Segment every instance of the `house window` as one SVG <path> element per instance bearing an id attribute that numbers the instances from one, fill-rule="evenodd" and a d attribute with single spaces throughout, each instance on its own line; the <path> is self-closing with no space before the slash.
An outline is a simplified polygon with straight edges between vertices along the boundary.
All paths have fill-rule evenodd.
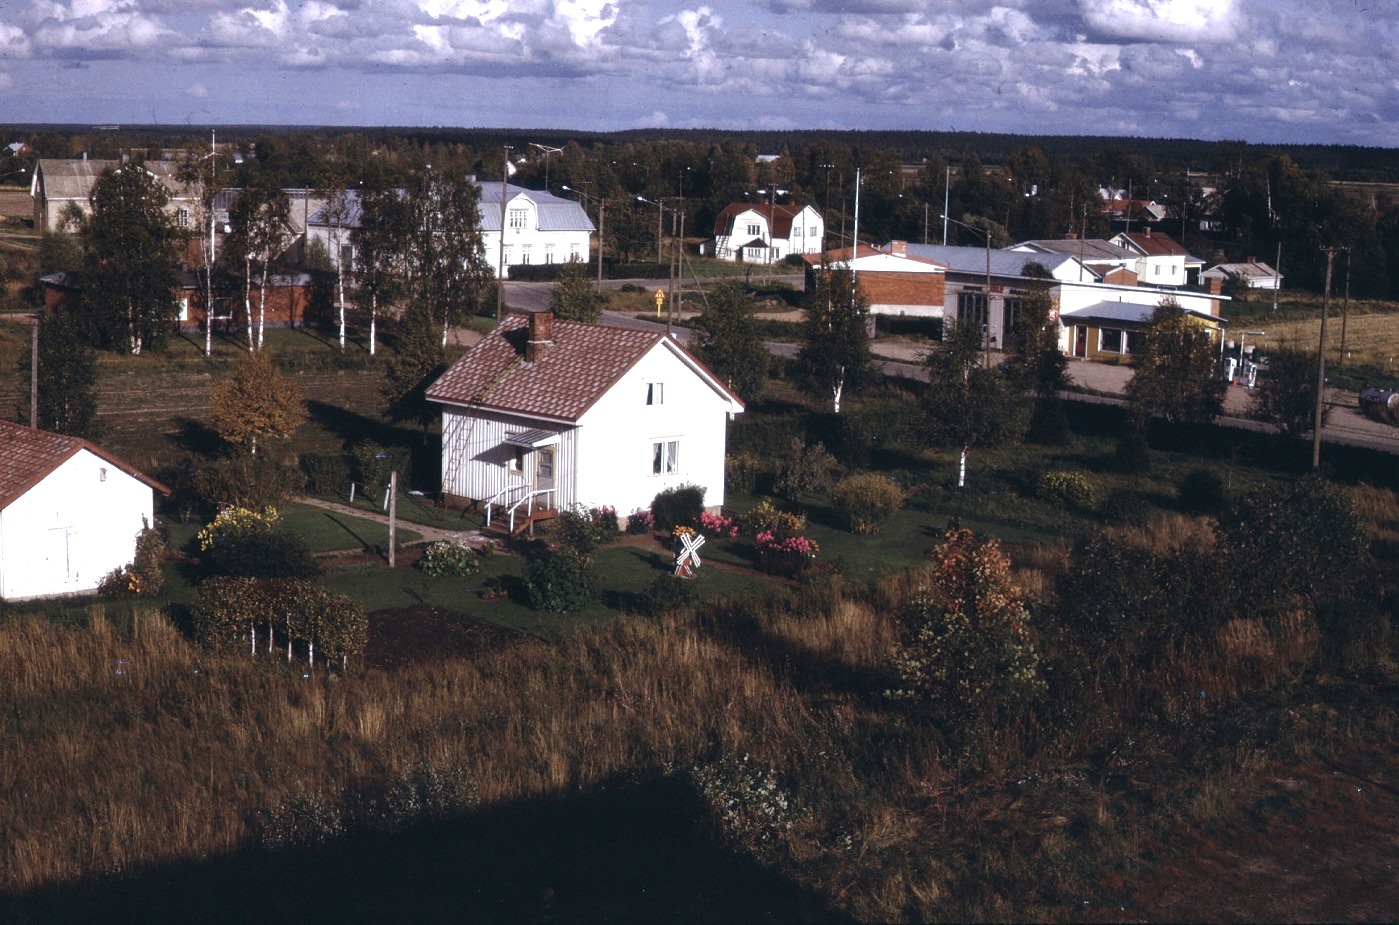
<path id="1" fill-rule="evenodd" d="M 528 244 L 524 244 L 522 247 L 522 258 L 521 263 L 527 265 L 531 263 L 531 249 L 532 245 Z"/>
<path id="2" fill-rule="evenodd" d="M 958 323 L 969 324 L 980 326 L 986 324 L 987 310 L 987 295 L 979 292 L 963 292 L 958 295 L 958 312 L 957 317 Z"/>
<path id="3" fill-rule="evenodd" d="M 179 208 L 176 214 L 178 227 L 182 228 L 186 228 L 190 227 L 191 221 L 191 215 L 189 209 Z"/>
<path id="4" fill-rule="evenodd" d="M 553 244 L 545 244 L 545 264 L 553 264 L 555 255 L 554 251 L 555 247 Z"/>
<path id="5" fill-rule="evenodd" d="M 755 236 L 761 235 L 761 225 L 754 223 L 750 223 L 747 227 L 747 234 Z"/>
<path id="6" fill-rule="evenodd" d="M 509 472 L 513 474 L 523 474 L 525 470 L 525 448 L 516 446 L 514 449 L 514 455 L 510 459 L 507 467 Z"/>
<path id="7" fill-rule="evenodd" d="M 1100 330 L 1100 340 L 1099 351 L 1107 353 L 1115 353 L 1120 354 L 1124 352 L 1123 348 L 1125 340 L 1124 331 L 1120 329 L 1109 329 L 1105 328 Z"/>
<path id="8" fill-rule="evenodd" d="M 570 245 L 570 257 L 569 259 L 574 261 L 581 260 L 581 251 L 580 246 L 576 243 Z"/>
<path id="9" fill-rule="evenodd" d="M 649 406 L 656 405 L 660 405 L 664 403 L 664 384 L 661 382 L 651 382 L 647 384 L 647 391 L 646 404 Z"/>
<path id="10" fill-rule="evenodd" d="M 1144 332 L 1140 331 L 1127 331 L 1125 334 L 1125 352 L 1129 354 L 1137 354 L 1141 351 L 1144 340 Z"/>
<path id="11" fill-rule="evenodd" d="M 513 254 L 513 247 L 508 245 L 503 248 L 503 261 L 506 266 L 512 265 L 514 263 Z"/>
<path id="12" fill-rule="evenodd" d="M 527 210 L 523 209 L 510 209 L 508 215 L 508 228 L 519 230 L 525 228 L 527 224 Z"/>
<path id="13" fill-rule="evenodd" d="M 652 469 L 653 475 L 666 475 L 679 473 L 679 441 L 661 441 L 653 443 L 653 454 Z"/>
<path id="14" fill-rule="evenodd" d="M 105 482 L 107 478 L 107 471 L 106 467 L 99 467 L 99 482 Z"/>

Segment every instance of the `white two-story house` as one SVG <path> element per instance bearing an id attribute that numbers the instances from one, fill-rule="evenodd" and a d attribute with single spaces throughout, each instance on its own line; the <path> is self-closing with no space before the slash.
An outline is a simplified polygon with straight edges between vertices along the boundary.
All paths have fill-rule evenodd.
<path id="1" fill-rule="evenodd" d="M 718 259 L 754 263 L 778 263 L 788 255 L 820 254 L 824 248 L 824 220 L 812 206 L 799 204 L 733 203 L 720 212 L 716 220 L 714 254 Z"/>

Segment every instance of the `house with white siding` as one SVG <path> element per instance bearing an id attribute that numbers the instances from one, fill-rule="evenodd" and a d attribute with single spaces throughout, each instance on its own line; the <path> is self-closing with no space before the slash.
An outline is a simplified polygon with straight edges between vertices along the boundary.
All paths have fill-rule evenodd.
<path id="1" fill-rule="evenodd" d="M 722 260 L 766 264 L 778 263 L 789 255 L 820 254 L 824 249 L 824 222 L 819 212 L 805 204 L 735 203 L 724 208 L 716 218 L 714 256 Z"/>
<path id="2" fill-rule="evenodd" d="M 93 592 L 108 573 L 132 562 L 139 532 L 153 521 L 153 493 L 169 491 L 121 460 L 81 439 L 0 421 L 0 600 L 16 600 Z"/>
<path id="3" fill-rule="evenodd" d="M 674 339 L 660 332 L 556 320 L 550 312 L 511 315 L 429 387 L 426 398 L 442 406 L 442 492 L 446 499 L 508 509 L 519 502 L 548 509 L 609 505 L 622 514 L 649 507 L 657 493 L 689 483 L 706 489 L 705 506 L 717 510 L 724 502 L 726 428 L 732 415 L 743 412 L 743 402 Z"/>

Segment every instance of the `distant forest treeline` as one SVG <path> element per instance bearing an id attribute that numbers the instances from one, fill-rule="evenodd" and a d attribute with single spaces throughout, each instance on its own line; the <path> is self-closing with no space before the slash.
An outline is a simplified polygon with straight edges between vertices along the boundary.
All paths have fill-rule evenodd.
<path id="1" fill-rule="evenodd" d="M 862 242 L 942 240 L 941 213 L 990 233 L 996 245 L 1037 238 L 1102 237 L 1152 221 L 1208 263 L 1256 258 L 1273 264 L 1280 248 L 1287 287 L 1319 291 L 1325 276 L 1324 246 L 1348 247 L 1345 270 L 1355 295 L 1399 299 L 1399 150 L 1330 145 L 1254 145 L 1243 142 L 1094 136 L 1036 136 L 963 132 L 857 131 L 637 130 L 607 133 L 512 129 L 358 127 L 10 126 L 8 135 L 29 145 L 20 159 L 139 156 L 154 158 L 207 149 L 214 131 L 221 152 L 242 154 L 241 163 L 219 177 L 228 186 L 248 185 L 254 172 L 285 187 L 317 188 L 330 172 L 360 188 L 400 184 L 421 165 L 477 175 L 484 183 L 504 178 L 508 148 L 511 183 L 581 199 L 596 217 L 599 202 L 607 203 L 604 248 L 610 259 L 633 260 L 656 254 L 660 239 L 681 229 L 660 227 L 684 214 L 684 236 L 694 247 L 714 235 L 718 213 L 730 203 L 793 200 L 809 203 L 825 213 L 829 244 L 849 243 L 854 224 L 856 172 L 860 175 L 860 229 Z M 1115 217 L 1104 212 L 1102 188 L 1130 191 L 1132 200 L 1159 204 L 1165 217 L 1154 218 L 1140 207 Z M 948 243 L 979 244 L 984 238 L 953 224 Z"/>

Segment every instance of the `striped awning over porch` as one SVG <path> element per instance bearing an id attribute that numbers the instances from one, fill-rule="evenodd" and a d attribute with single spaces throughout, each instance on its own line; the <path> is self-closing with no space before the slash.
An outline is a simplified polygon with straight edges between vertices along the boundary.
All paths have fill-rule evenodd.
<path id="1" fill-rule="evenodd" d="M 505 440 L 506 444 L 529 449 L 535 449 L 547 446 L 556 445 L 561 441 L 559 432 L 540 429 L 535 429 L 508 435 Z"/>

